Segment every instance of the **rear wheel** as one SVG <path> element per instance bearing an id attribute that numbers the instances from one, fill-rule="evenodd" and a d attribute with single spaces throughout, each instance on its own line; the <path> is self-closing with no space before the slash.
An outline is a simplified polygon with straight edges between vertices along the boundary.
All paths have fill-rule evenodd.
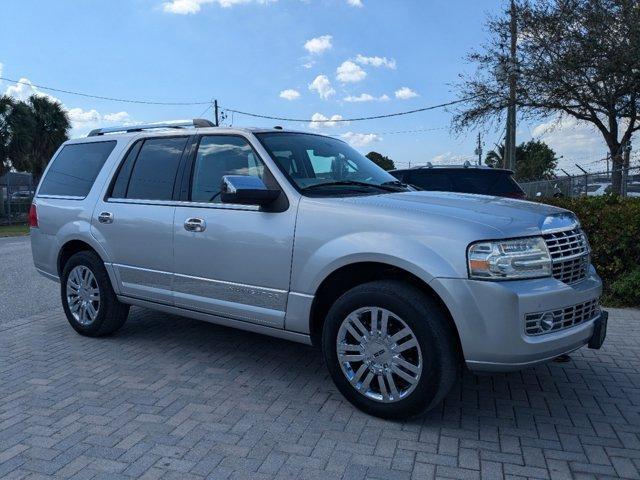
<path id="1" fill-rule="evenodd" d="M 93 337 L 109 335 L 119 329 L 125 322 L 128 316 L 129 306 L 118 301 L 103 263 L 101 259 L 94 252 L 82 251 L 71 256 L 63 268 L 61 283 L 61 297 L 64 311 L 71 326 L 80 334 Z"/>
<path id="2" fill-rule="evenodd" d="M 367 413 L 385 418 L 405 418 L 420 414 L 438 404 L 450 389 L 457 377 L 459 365 L 454 337 L 444 312 L 433 299 L 413 286 L 397 281 L 375 281 L 355 287 L 341 296 L 329 310 L 323 329 L 323 351 L 329 371 L 337 387 L 349 401 Z"/>

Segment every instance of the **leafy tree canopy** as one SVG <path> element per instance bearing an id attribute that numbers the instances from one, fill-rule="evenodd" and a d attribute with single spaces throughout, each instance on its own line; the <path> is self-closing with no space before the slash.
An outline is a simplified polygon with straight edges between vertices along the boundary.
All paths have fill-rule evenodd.
<path id="1" fill-rule="evenodd" d="M 0 96 L 0 174 L 9 168 L 32 173 L 36 180 L 40 178 L 47 164 L 60 145 L 69 138 L 67 133 L 71 126 L 68 115 L 60 103 L 47 97 L 33 95 L 26 102 L 18 101 L 6 96 Z"/>
<path id="2" fill-rule="evenodd" d="M 382 168 L 387 171 L 395 169 L 394 162 L 390 158 L 379 153 L 374 151 L 367 153 L 366 157 L 376 164 Z"/>
<path id="3" fill-rule="evenodd" d="M 469 54 L 469 60 L 477 67 L 475 72 L 462 78 L 459 88 L 460 98 L 468 99 L 456 113 L 452 124 L 460 131 L 489 122 L 502 122 L 509 104 L 509 77 L 515 75 L 517 82 L 517 108 L 522 118 L 529 119 L 556 116 L 569 116 L 594 125 L 604 138 L 614 162 L 614 190 L 620 191 L 623 150 L 640 126 L 640 2 L 636 0 L 517 0 L 517 60 L 513 65 L 509 56 L 510 27 L 508 14 L 488 19 L 487 31 L 491 32 L 488 43 L 480 50 Z"/>
<path id="4" fill-rule="evenodd" d="M 515 178 L 519 181 L 524 182 L 555 178 L 555 170 L 557 166 L 557 160 L 555 152 L 544 142 L 535 140 L 530 141 L 519 145 L 516 149 L 516 163 Z M 504 157 L 505 149 L 504 145 L 499 145 L 496 149 L 488 152 L 485 158 L 485 164 L 495 168 L 502 168 L 504 164 Z"/>

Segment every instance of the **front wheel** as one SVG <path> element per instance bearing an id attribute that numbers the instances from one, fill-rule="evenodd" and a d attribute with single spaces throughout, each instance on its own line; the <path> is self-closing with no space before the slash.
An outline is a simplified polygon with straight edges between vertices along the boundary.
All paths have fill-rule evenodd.
<path id="1" fill-rule="evenodd" d="M 384 418 L 405 418 L 421 414 L 439 403 L 449 391 L 457 377 L 459 366 L 456 343 L 447 318 L 439 305 L 430 297 L 411 285 L 397 281 L 375 281 L 355 287 L 343 294 L 329 310 L 324 326 L 322 347 L 327 366 L 334 382 L 343 395 L 353 404 L 367 413 Z"/>
<path id="2" fill-rule="evenodd" d="M 119 302 L 113 289 L 103 262 L 95 253 L 88 251 L 82 251 L 70 257 L 63 269 L 61 281 L 61 298 L 64 310 L 69 322 L 74 329 L 82 335 L 95 337 L 108 335 L 119 329 L 125 322 L 128 316 L 129 306 Z"/>

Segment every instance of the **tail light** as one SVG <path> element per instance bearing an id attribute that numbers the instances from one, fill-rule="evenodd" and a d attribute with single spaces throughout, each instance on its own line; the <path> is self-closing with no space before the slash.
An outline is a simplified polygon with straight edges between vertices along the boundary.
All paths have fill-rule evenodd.
<path id="1" fill-rule="evenodd" d="M 29 218 L 29 226 L 32 228 L 38 228 L 38 221 L 36 205 L 33 202 L 30 207 L 28 218 Z"/>

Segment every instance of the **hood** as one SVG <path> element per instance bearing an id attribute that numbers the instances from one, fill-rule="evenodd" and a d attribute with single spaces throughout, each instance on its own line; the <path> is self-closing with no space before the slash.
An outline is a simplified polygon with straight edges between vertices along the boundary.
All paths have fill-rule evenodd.
<path id="1" fill-rule="evenodd" d="M 463 193 L 418 191 L 416 192 L 403 192 L 380 195 L 343 198 L 347 202 L 376 207 L 400 210 L 409 213 L 432 216 L 443 216 L 453 220 L 481 225 L 495 231 L 497 237 L 513 237 L 539 234 L 545 231 L 575 226 L 578 222 L 574 214 L 561 208 L 539 203 L 507 198 Z"/>

